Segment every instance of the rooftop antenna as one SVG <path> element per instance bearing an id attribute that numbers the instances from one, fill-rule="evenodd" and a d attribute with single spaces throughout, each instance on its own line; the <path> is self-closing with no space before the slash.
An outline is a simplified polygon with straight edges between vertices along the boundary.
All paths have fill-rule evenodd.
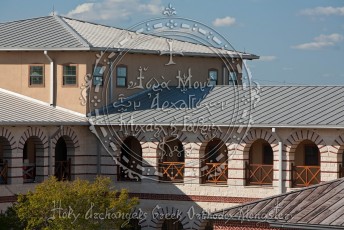
<path id="1" fill-rule="evenodd" d="M 53 3 L 53 8 L 52 13 L 53 17 L 55 14 L 54 5 Z"/>

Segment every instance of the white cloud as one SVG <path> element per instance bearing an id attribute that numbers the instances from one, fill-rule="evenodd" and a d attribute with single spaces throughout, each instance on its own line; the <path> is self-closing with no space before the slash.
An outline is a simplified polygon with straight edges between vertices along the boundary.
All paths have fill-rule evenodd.
<path id="1" fill-rule="evenodd" d="M 293 46 L 291 47 L 295 49 L 306 50 L 314 50 L 328 47 L 333 46 L 340 42 L 344 40 L 344 36 L 336 33 L 332 33 L 334 34 L 327 35 L 323 35 L 323 34 L 317 37 L 315 37 L 313 42 L 305 43 Z"/>
<path id="2" fill-rule="evenodd" d="M 228 16 L 227 17 L 221 18 L 216 18 L 213 22 L 212 24 L 217 27 L 226 26 L 231 26 L 235 24 L 236 23 L 236 19 L 232 17 Z"/>
<path id="3" fill-rule="evenodd" d="M 157 15 L 161 12 L 163 8 L 161 4 L 161 0 L 150 0 L 146 1 L 142 0 L 101 0 L 103 1 L 88 3 L 84 3 L 79 5 L 74 9 L 68 12 L 65 16 L 73 18 L 79 18 L 85 20 L 106 20 L 123 21 L 127 20 L 132 16 L 136 14 Z"/>
<path id="4" fill-rule="evenodd" d="M 301 13 L 303 15 L 311 16 L 324 15 L 324 16 L 335 15 L 344 16 L 344 7 L 334 7 L 328 6 L 330 7 L 319 7 L 308 9 L 302 10 Z"/>
<path id="5" fill-rule="evenodd" d="M 259 56 L 261 57 L 257 60 L 264 61 L 273 61 L 277 59 L 277 57 L 275 56 Z"/>

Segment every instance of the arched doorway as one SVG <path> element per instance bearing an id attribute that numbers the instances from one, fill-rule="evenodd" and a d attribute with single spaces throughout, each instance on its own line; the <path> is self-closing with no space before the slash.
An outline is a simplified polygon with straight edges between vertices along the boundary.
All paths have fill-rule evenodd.
<path id="1" fill-rule="evenodd" d="M 135 137 L 131 136 L 128 136 L 123 142 L 121 149 L 120 164 L 121 162 L 122 167 L 119 167 L 120 171 L 119 172 L 119 180 L 126 181 L 140 181 L 141 179 L 139 175 L 142 175 L 142 150 L 140 142 Z"/>
<path id="2" fill-rule="evenodd" d="M 178 139 L 174 138 L 169 138 L 163 146 L 163 151 L 160 151 L 160 160 L 159 167 L 161 174 L 161 178 L 159 179 L 163 181 L 178 182 L 183 182 L 184 178 L 185 156 L 185 154 L 182 142 Z"/>
<path id="3" fill-rule="evenodd" d="M 164 221 L 162 225 L 162 230 L 182 230 L 184 229 L 182 224 L 181 223 L 178 219 L 168 219 L 164 220 Z"/>
<path id="4" fill-rule="evenodd" d="M 11 147 L 9 142 L 6 138 L 2 137 L 0 137 L 0 184 L 7 184 L 8 182 L 8 163 L 7 158 L 9 158 L 11 154 Z"/>
<path id="5" fill-rule="evenodd" d="M 40 139 L 39 138 L 35 136 L 30 136 L 26 141 L 24 145 L 23 152 L 23 182 L 26 183 L 30 183 L 35 182 L 37 178 L 35 177 L 39 176 L 43 176 L 43 169 L 42 167 L 38 169 L 37 168 L 37 156 L 43 156 L 43 152 L 44 148 L 42 143 Z"/>
<path id="6" fill-rule="evenodd" d="M 223 184 L 227 184 L 228 176 L 228 155 L 227 148 L 223 141 L 217 138 L 214 138 L 208 142 L 205 148 L 205 152 L 201 170 L 202 179 L 202 183 L 210 183 Z"/>
<path id="7" fill-rule="evenodd" d="M 74 152 L 74 147 L 71 140 L 68 136 L 61 136 L 56 143 L 55 148 L 55 176 L 59 181 L 64 180 L 71 180 L 71 159 L 67 157 L 69 156 L 67 155 L 72 155 L 72 152 Z"/>
<path id="8" fill-rule="evenodd" d="M 303 187 L 320 183 L 320 152 L 318 146 L 313 142 L 309 140 L 305 140 L 300 142 L 295 151 L 294 163 L 292 165 L 292 181 L 294 187 Z"/>
<path id="9" fill-rule="evenodd" d="M 272 185 L 273 179 L 273 151 L 270 144 L 265 140 L 259 139 L 254 141 L 251 146 L 249 152 L 249 163 L 246 162 L 246 180 L 247 185 Z"/>

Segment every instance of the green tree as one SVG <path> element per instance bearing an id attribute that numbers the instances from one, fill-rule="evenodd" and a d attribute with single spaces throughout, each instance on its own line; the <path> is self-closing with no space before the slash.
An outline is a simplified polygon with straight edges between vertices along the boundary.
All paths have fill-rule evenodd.
<path id="1" fill-rule="evenodd" d="M 42 183 L 36 186 L 34 191 L 24 195 L 19 195 L 18 202 L 14 207 L 18 217 L 22 223 L 26 223 L 25 229 L 81 229 L 85 230 L 90 229 L 117 229 L 130 218 L 130 214 L 133 209 L 138 203 L 138 198 L 129 198 L 127 189 L 120 192 L 111 190 L 111 182 L 110 178 L 102 177 L 98 177 L 93 183 L 86 180 L 76 180 L 72 182 L 65 182 L 57 181 L 56 177 L 51 177 Z"/>

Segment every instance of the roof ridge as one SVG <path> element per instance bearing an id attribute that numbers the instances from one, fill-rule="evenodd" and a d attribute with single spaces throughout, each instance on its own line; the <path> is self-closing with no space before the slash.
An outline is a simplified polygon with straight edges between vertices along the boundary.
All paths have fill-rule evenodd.
<path id="1" fill-rule="evenodd" d="M 62 25 L 67 31 L 68 32 L 80 42 L 84 47 L 90 48 L 93 46 L 84 38 L 75 30 L 63 19 L 64 18 L 58 15 L 53 15 L 54 19 Z"/>
<path id="2" fill-rule="evenodd" d="M 54 16 L 49 15 L 47 16 L 43 16 L 31 18 L 20 19 L 16 20 L 8 21 L 0 22 L 0 24 L 12 23 L 17 22 L 32 20 L 43 18 L 49 18 Z"/>

